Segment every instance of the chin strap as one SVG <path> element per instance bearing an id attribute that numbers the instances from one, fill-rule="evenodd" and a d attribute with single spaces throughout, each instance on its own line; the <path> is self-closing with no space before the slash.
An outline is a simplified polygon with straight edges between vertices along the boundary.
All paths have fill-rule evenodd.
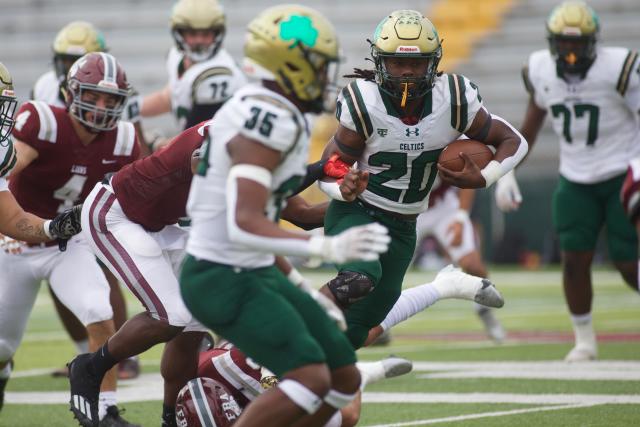
<path id="1" fill-rule="evenodd" d="M 408 83 L 401 83 L 404 85 L 404 89 L 401 102 L 401 107 L 403 108 L 405 107 L 408 96 Z"/>

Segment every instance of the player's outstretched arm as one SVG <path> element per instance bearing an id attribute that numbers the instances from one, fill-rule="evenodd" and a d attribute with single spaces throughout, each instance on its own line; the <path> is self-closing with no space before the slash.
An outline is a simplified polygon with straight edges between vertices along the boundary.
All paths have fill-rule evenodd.
<path id="1" fill-rule="evenodd" d="M 284 230 L 264 214 L 270 197 L 272 173 L 281 161 L 281 153 L 256 141 L 238 134 L 227 145 L 232 164 L 227 181 L 227 224 L 230 240 L 248 246 L 256 250 L 283 255 L 302 255 L 318 257 L 325 260 L 340 263 L 350 260 L 375 260 L 388 249 L 389 237 L 386 228 L 378 224 L 370 224 L 365 226 L 352 228 L 336 236 L 311 236 Z"/>
<path id="2" fill-rule="evenodd" d="M 0 233 L 14 239 L 31 243 L 37 243 L 46 242 L 52 240 L 45 232 L 44 227 L 45 220 L 39 217 L 24 211 L 20 206 L 10 191 L 0 191 Z"/>

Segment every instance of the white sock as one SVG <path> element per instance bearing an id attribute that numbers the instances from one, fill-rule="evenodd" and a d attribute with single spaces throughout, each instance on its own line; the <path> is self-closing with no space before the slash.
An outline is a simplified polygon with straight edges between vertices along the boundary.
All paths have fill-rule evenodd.
<path id="1" fill-rule="evenodd" d="M 357 362 L 356 366 L 360 372 L 361 376 L 361 381 L 360 390 L 362 391 L 368 385 L 376 382 L 386 377 L 384 367 L 381 361 L 377 361 L 375 362 Z"/>
<path id="2" fill-rule="evenodd" d="M 573 326 L 576 346 L 581 346 L 596 347 L 596 338 L 592 323 L 592 316 L 590 312 L 582 315 L 575 315 L 571 314 L 571 318 Z"/>
<path id="3" fill-rule="evenodd" d="M 474 309 L 476 313 L 480 313 L 485 310 L 487 309 L 487 307 L 480 304 L 476 302 L 474 302 Z"/>
<path id="4" fill-rule="evenodd" d="M 84 340 L 78 341 L 74 341 L 74 344 L 76 348 L 77 354 L 82 354 L 89 353 L 89 345 L 88 338 Z"/>
<path id="5" fill-rule="evenodd" d="M 106 414 L 108 407 L 117 405 L 116 391 L 103 391 L 105 392 L 100 392 L 99 397 L 99 419 L 102 420 Z"/>
<path id="6" fill-rule="evenodd" d="M 340 427 L 342 423 L 342 417 L 341 412 L 339 409 L 327 422 L 323 427 Z"/>
<path id="7" fill-rule="evenodd" d="M 7 379 L 10 377 L 11 371 L 11 363 L 9 362 L 7 362 L 6 366 L 0 370 L 0 379 Z"/>
<path id="8" fill-rule="evenodd" d="M 382 327 L 385 331 L 432 305 L 441 298 L 439 291 L 433 286 L 433 282 L 424 284 L 403 291 L 397 301 L 381 324 Z"/>

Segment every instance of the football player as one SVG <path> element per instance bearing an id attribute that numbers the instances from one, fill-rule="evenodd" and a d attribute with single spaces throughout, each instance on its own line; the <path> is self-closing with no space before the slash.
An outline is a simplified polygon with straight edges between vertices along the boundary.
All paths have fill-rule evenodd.
<path id="1" fill-rule="evenodd" d="M 185 130 L 166 146 L 147 157 L 125 166 L 108 180 L 97 184 L 85 201 L 83 211 L 84 236 L 102 262 L 122 280 L 146 308 L 146 312 L 131 318 L 97 353 L 78 356 L 72 363 L 74 373 L 70 378 L 72 395 L 81 395 L 87 402 L 96 402 L 102 375 L 116 363 L 133 355 L 139 354 L 156 344 L 167 341 L 160 370 L 166 383 L 162 419 L 165 426 L 175 425 L 174 403 L 178 392 L 196 373 L 198 348 L 205 328 L 193 319 L 180 299 L 178 282 L 174 273 L 183 259 L 187 230 L 176 225 L 186 216 L 186 203 L 194 170 L 201 154 L 200 146 L 209 138 L 208 130 L 213 121 L 209 121 Z M 326 204 L 310 207 L 300 196 L 290 198 L 282 214 L 284 218 L 306 228 L 321 226 Z"/>
<path id="2" fill-rule="evenodd" d="M 237 403 L 240 411 L 261 394 L 278 384 L 278 378 L 272 373 L 245 356 L 238 348 L 227 342 L 222 341 L 216 347 L 200 353 L 197 376 L 213 379 L 224 387 Z M 393 356 L 373 362 L 358 362 L 357 366 L 362 379 L 361 389 L 382 379 L 395 377 L 406 374 L 412 370 L 412 364 L 409 360 Z M 350 405 L 336 413 L 326 426 L 339 427 L 350 427 L 357 424 L 359 413 Z M 180 408 L 177 413 L 178 425 L 186 425 L 180 421 L 191 418 L 188 402 L 180 402 L 180 397 L 176 406 Z M 212 414 L 215 418 L 217 414 Z"/>
<path id="3" fill-rule="evenodd" d="M 210 128 L 210 138 L 204 146 L 204 156 L 192 183 L 187 208 L 192 224 L 180 280 L 181 293 L 187 307 L 198 320 L 235 344 L 251 359 L 286 379 L 248 406 L 236 423 L 236 427 L 297 425 L 315 426 L 324 424 L 333 414 L 353 400 L 360 384 L 360 376 L 355 366 L 355 353 L 345 336 L 310 295 L 292 285 L 274 265 L 274 254 L 312 256 L 335 262 L 357 259 L 375 259 L 387 249 L 388 239 L 385 228 L 377 224 L 354 228 L 334 237 L 311 236 L 284 230 L 276 224 L 284 200 L 299 184 L 305 173 L 305 161 L 308 155 L 309 127 L 304 113 L 317 113 L 326 108 L 324 98 L 330 83 L 329 70 L 338 58 L 338 45 L 335 30 L 321 14 L 311 8 L 295 5 L 282 5 L 269 8 L 250 22 L 245 41 L 245 71 L 259 81 L 239 89 L 218 111 Z"/>
<path id="4" fill-rule="evenodd" d="M 417 243 L 427 236 L 433 235 L 454 263 L 458 265 L 465 273 L 484 278 L 488 277 L 488 272 L 476 245 L 473 227 L 469 215 L 475 195 L 475 190 L 469 189 L 458 189 L 447 184 L 436 178 L 436 182 L 431 191 L 428 210 L 417 217 Z M 504 329 L 491 309 L 476 302 L 475 310 L 482 322 L 489 337 L 497 343 L 501 343 L 505 337 Z"/>
<path id="5" fill-rule="evenodd" d="M 108 51 L 103 33 L 92 24 L 84 21 L 73 21 L 62 28 L 57 34 L 52 45 L 53 57 L 53 69 L 42 75 L 36 82 L 31 92 L 31 99 L 59 107 L 65 107 L 66 103 L 63 92 L 68 72 L 73 63 L 83 55 L 93 52 L 104 52 Z M 143 154 L 148 154 L 149 150 L 145 143 L 140 121 L 140 106 L 141 98 L 131 87 L 131 93 L 127 100 L 121 118 L 134 124 Z"/>
<path id="6" fill-rule="evenodd" d="M 42 75 L 37 81 L 32 90 L 31 99 L 62 108 L 66 105 L 63 92 L 68 72 L 74 62 L 86 53 L 95 52 L 104 52 L 108 51 L 103 34 L 90 23 L 82 21 L 74 21 L 64 26 L 57 34 L 52 45 L 53 57 L 53 69 Z M 82 324 L 59 300 L 54 293 L 50 292 L 56 308 L 65 327 L 75 344 L 78 354 L 88 353 L 88 342 L 85 328 Z M 114 322 L 117 329 L 126 321 L 127 317 L 125 301 L 118 282 L 108 269 L 103 269 L 111 289 L 110 296 L 114 314 Z M 134 123 L 139 140 L 141 149 L 145 147 L 140 121 L 139 108 L 139 96 L 132 94 L 128 99 L 122 115 L 122 119 Z M 124 379 L 132 378 L 138 375 L 139 369 L 137 360 L 128 360 L 119 365 L 119 378 Z M 54 371 L 53 376 L 66 376 L 68 372 L 67 367 Z"/>
<path id="7" fill-rule="evenodd" d="M 323 287 L 323 291 L 345 309 L 348 326 L 347 334 L 353 346 L 358 348 L 368 341 L 369 330 L 381 322 L 399 298 L 405 273 L 412 259 L 416 242 L 416 217 L 427 209 L 429 192 L 438 171 L 445 182 L 464 188 L 488 187 L 518 163 L 527 152 L 527 143 L 506 121 L 490 114 L 484 107 L 476 85 L 462 75 L 438 73 L 438 66 L 442 53 L 441 41 L 433 24 L 419 12 L 411 10 L 397 10 L 385 17 L 376 28 L 371 43 L 371 53 L 376 70 L 355 70 L 355 79 L 340 92 L 337 106 L 338 130 L 326 148 L 323 158 L 336 154 L 349 165 L 357 162 L 358 169 L 370 175 L 367 189 L 357 197 L 347 197 L 336 189 L 336 182 L 321 182 L 321 187 L 332 199 L 325 220 L 325 233 L 335 235 L 352 226 L 380 222 L 388 228 L 392 239 L 388 253 L 381 255 L 380 259 L 363 262 L 338 262 L 338 276 Z M 464 153 L 459 154 L 465 163 L 463 171 L 455 172 L 436 165 L 440 152 L 448 144 L 464 135 L 496 147 L 494 159 L 482 170 Z M 470 282 L 479 290 L 488 286 L 489 282 L 454 269 L 448 269 L 439 274 L 440 279 L 452 284 L 446 292 L 455 292 L 455 287 Z M 425 286 L 420 289 L 436 298 L 448 296 Z M 503 302 L 497 290 L 490 305 L 501 306 Z"/>
<path id="8" fill-rule="evenodd" d="M 609 257 L 628 285 L 637 291 L 637 241 L 634 227 L 625 217 L 619 197 L 629 159 L 640 154 L 640 132 L 638 112 L 640 108 L 640 79 L 638 54 L 625 48 L 597 46 L 600 27 L 598 16 L 586 3 L 578 1 L 567 1 L 554 8 L 546 23 L 549 48 L 532 53 L 523 71 L 524 85 L 530 96 L 521 131 L 530 143 L 534 144 L 548 112 L 560 141 L 560 176 L 553 198 L 553 222 L 561 247 L 564 292 L 574 330 L 575 345 L 565 357 L 566 361 L 585 361 L 597 358 L 597 345 L 591 314 L 592 298 L 591 266 L 598 235 L 606 225 Z M 496 188 L 497 203 L 505 209 L 517 209 L 520 195 L 515 179 L 512 175 L 506 177 Z"/>
<path id="9" fill-rule="evenodd" d="M 14 125 L 14 114 L 17 102 L 13 87 L 13 80 L 7 68 L 0 62 L 0 232 L 4 235 L 18 240 L 36 244 L 48 242 L 54 239 L 69 239 L 80 231 L 79 211 L 76 207 L 57 215 L 52 221 L 46 221 L 33 214 L 24 211 L 9 190 L 7 178 L 16 162 L 17 154 L 10 136 Z M 10 362 L 13 351 L 0 340 L 0 410 L 2 409 L 4 398 L 4 390 L 10 376 L 11 368 Z M 4 289 L 0 287 L 0 298 L 5 299 Z M 4 316 L 0 311 L 0 317 Z"/>
<path id="10" fill-rule="evenodd" d="M 171 33 L 177 46 L 171 48 L 167 60 L 168 84 L 161 90 L 144 97 L 141 108 L 142 117 L 147 117 L 172 112 L 178 120 L 181 129 L 186 129 L 210 118 L 233 93 L 246 83 L 246 78 L 232 58 L 222 46 L 226 30 L 224 12 L 217 0 L 179 0 L 172 9 L 170 23 Z"/>
<path id="11" fill-rule="evenodd" d="M 90 53 L 77 60 L 69 71 L 66 90 L 66 108 L 54 107 L 39 101 L 31 101 L 23 104 L 18 113 L 13 133 L 17 155 L 15 171 L 10 181 L 10 190 L 25 210 L 40 216 L 49 217 L 83 200 L 96 183 L 107 173 L 113 172 L 140 156 L 133 124 L 119 120 L 130 90 L 125 73 L 114 57 L 106 53 Z M 3 294 L 0 300 L 0 338 L 1 360 L 6 361 L 13 355 L 21 340 L 42 279 L 47 279 L 54 292 L 65 306 L 87 327 L 90 351 L 99 348 L 114 332 L 113 314 L 109 301 L 109 286 L 87 242 L 80 236 L 70 240 L 66 252 L 60 252 L 49 244 L 26 244 L 19 254 L 0 253 L 0 288 Z M 120 417 L 116 404 L 116 376 L 112 370 L 102 383 L 99 415 L 92 420 L 92 425 L 98 425 L 99 421 L 121 426 L 131 425 Z"/>

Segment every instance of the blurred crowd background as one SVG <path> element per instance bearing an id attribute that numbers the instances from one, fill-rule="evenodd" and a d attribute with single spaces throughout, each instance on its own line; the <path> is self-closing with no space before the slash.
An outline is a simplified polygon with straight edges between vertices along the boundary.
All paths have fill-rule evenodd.
<path id="1" fill-rule="evenodd" d="M 521 66 L 532 51 L 546 47 L 545 18 L 558 0 L 396 0 L 392 2 L 364 0 L 297 0 L 326 14 L 338 30 L 344 58 L 340 74 L 349 73 L 353 67 L 372 68 L 365 58 L 370 55 L 367 41 L 381 17 L 393 9 L 408 8 L 423 11 L 434 23 L 444 41 L 443 70 L 464 74 L 477 84 L 488 109 L 519 126 L 528 100 L 520 75 Z M 167 80 L 165 57 L 173 42 L 169 30 L 169 18 L 173 0 L 0 0 L 0 35 L 0 59 L 12 72 L 19 100 L 26 100 L 37 77 L 51 68 L 51 45 L 56 34 L 64 25 L 73 20 L 88 20 L 103 31 L 110 51 L 123 65 L 133 86 L 140 94 L 145 95 L 164 86 Z M 530 269 L 558 261 L 558 250 L 551 224 L 551 196 L 557 179 L 558 161 L 558 144 L 548 121 L 529 159 L 517 172 L 524 199 L 521 209 L 517 213 L 503 214 L 496 208 L 491 190 L 478 191 L 473 214 L 485 259 L 490 262 L 519 263 Z M 590 4 L 601 17 L 601 44 L 640 49 L 640 0 L 589 0 Z M 223 46 L 240 62 L 246 25 L 259 11 L 275 2 L 263 0 L 221 0 L 227 15 L 227 32 Z M 334 122 L 330 116 L 317 121 L 311 159 L 319 157 L 323 146 L 332 133 Z M 142 121 L 145 131 L 159 131 L 168 136 L 177 135 L 179 128 L 173 118 L 167 115 Z M 422 243 L 423 266 L 436 268 L 441 262 L 434 240 Z M 607 259 L 606 248 L 598 248 L 596 262 Z M 315 199 L 322 196 L 312 192 L 308 197 Z"/>

